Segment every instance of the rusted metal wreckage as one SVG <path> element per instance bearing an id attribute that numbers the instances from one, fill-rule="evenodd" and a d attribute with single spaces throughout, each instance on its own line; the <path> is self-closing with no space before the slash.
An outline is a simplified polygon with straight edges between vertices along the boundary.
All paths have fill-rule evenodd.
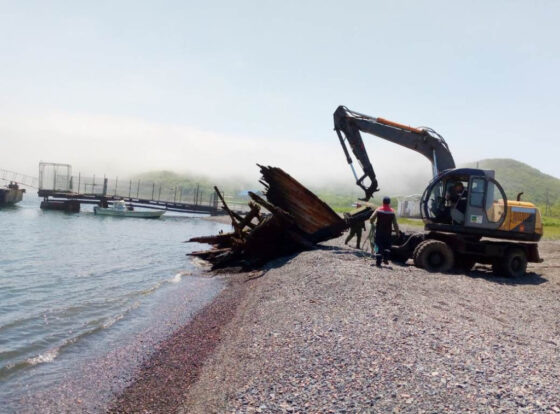
<path id="1" fill-rule="evenodd" d="M 224 209 L 231 218 L 234 231 L 226 234 L 191 238 L 189 242 L 207 243 L 213 245 L 210 250 L 193 252 L 189 254 L 211 263 L 213 269 L 228 267 L 256 268 L 262 265 L 269 260 L 313 248 L 315 244 L 337 237 L 355 220 L 363 220 L 370 211 L 363 212 L 358 216 L 350 216 L 343 219 L 313 193 L 280 168 L 259 166 L 262 176 L 260 181 L 264 186 L 266 200 L 252 192 L 248 193 L 252 200 L 249 204 L 250 210 L 244 217 L 233 211 L 228 207 L 219 190 L 215 187 L 216 192 L 222 203 Z M 268 214 L 263 213 L 262 209 L 267 210 Z"/>

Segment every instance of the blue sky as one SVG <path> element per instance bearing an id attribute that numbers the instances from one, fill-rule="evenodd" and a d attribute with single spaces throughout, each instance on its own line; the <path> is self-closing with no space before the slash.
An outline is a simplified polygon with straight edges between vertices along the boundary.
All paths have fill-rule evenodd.
<path id="1" fill-rule="evenodd" d="M 0 138 L 4 148 L 13 148 L 13 156 L 2 168 L 34 170 L 38 159 L 66 162 L 103 174 L 166 167 L 203 173 L 248 174 L 256 162 L 271 163 L 314 179 L 351 178 L 332 128 L 332 113 L 340 103 L 358 111 L 412 125 L 428 125 L 446 137 L 458 162 L 497 157 L 514 157 L 560 178 L 558 127 L 560 55 L 559 1 L 491 1 L 454 2 L 444 1 L 339 2 L 329 1 L 227 1 L 213 2 L 165 1 L 27 2 L 3 2 L 0 12 Z M 410 163 L 429 172 L 429 165 L 418 156 L 371 137 L 365 142 L 377 166 L 392 171 L 411 168 Z M 243 166 L 231 164 L 228 157 L 237 157 Z"/>

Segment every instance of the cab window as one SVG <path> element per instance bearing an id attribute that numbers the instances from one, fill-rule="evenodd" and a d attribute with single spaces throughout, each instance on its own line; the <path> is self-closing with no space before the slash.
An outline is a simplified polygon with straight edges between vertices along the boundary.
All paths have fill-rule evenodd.
<path id="1" fill-rule="evenodd" d="M 505 215 L 505 195 L 498 185 L 489 180 L 486 195 L 486 203 L 485 207 L 487 216 L 489 222 L 497 223 L 501 221 Z"/>
<path id="2" fill-rule="evenodd" d="M 470 206 L 482 208 L 484 205 L 484 197 L 486 184 L 486 180 L 482 178 L 474 178 L 471 183 L 470 198 Z"/>

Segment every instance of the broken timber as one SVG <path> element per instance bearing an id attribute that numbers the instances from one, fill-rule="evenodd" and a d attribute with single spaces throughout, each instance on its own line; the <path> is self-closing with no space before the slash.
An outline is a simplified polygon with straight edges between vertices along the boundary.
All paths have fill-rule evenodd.
<path id="1" fill-rule="evenodd" d="M 348 226 L 350 221 L 344 220 L 325 203 L 296 180 L 279 168 L 259 166 L 262 174 L 261 182 L 265 187 L 266 200 L 254 193 L 249 193 L 252 200 L 249 204 L 251 210 L 243 217 L 230 210 L 219 190 L 215 186 L 215 190 L 223 205 L 223 209 L 230 215 L 234 229 L 233 233 L 191 238 L 189 242 L 209 243 L 213 246 L 210 250 L 190 253 L 190 255 L 198 257 L 211 263 L 213 269 L 229 267 L 255 268 L 272 259 L 312 248 L 317 243 L 338 237 Z M 266 216 L 261 213 L 261 207 L 271 213 Z"/>

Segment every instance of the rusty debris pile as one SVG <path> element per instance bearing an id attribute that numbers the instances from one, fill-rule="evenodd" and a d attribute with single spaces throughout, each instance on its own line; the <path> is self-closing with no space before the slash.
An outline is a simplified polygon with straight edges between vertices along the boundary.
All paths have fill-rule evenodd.
<path id="1" fill-rule="evenodd" d="M 310 191 L 280 168 L 259 166 L 262 174 L 261 182 L 265 187 L 265 199 L 254 193 L 250 192 L 249 212 L 244 216 L 229 209 L 219 190 L 215 187 L 216 192 L 222 202 L 223 208 L 231 218 L 234 231 L 226 234 L 191 238 L 189 242 L 207 243 L 213 245 L 210 250 L 193 252 L 189 255 L 208 261 L 214 269 L 239 266 L 245 269 L 258 267 L 272 259 L 311 248 L 317 243 L 337 237 L 348 227 L 348 223 Z"/>

